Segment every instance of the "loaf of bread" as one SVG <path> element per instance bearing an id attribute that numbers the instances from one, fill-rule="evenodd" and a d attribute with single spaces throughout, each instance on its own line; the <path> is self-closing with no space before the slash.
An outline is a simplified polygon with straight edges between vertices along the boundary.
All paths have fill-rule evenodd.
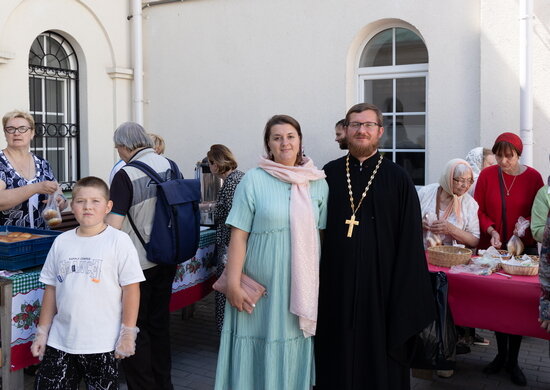
<path id="1" fill-rule="evenodd" d="M 60 218 L 52 218 L 46 221 L 46 223 L 51 227 L 55 226 L 61 223 L 62 221 L 62 219 Z"/>
<path id="2" fill-rule="evenodd" d="M 52 209 L 48 209 L 43 212 L 43 218 L 47 221 L 54 218 L 60 218 L 60 213 L 56 210 Z"/>

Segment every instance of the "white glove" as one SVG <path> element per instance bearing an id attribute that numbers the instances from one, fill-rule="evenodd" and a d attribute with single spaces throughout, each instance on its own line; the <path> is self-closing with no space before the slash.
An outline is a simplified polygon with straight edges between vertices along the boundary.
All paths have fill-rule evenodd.
<path id="1" fill-rule="evenodd" d="M 31 346 L 31 352 L 34 357 L 38 357 L 40 361 L 42 360 L 44 355 L 48 338 L 49 332 L 51 325 L 47 325 L 41 326 L 39 324 L 36 328 L 35 338 L 34 339 Z"/>
<path id="2" fill-rule="evenodd" d="M 128 327 L 121 323 L 120 333 L 115 347 L 115 358 L 120 359 L 131 356 L 135 354 L 136 342 L 137 335 L 139 331 L 139 327 Z"/>

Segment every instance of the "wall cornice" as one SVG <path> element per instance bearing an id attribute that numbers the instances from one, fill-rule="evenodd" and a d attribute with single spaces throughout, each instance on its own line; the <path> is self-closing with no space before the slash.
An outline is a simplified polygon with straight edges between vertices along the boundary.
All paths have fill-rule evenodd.
<path id="1" fill-rule="evenodd" d="M 134 75 L 133 69 L 129 68 L 115 67 L 109 67 L 111 68 L 107 68 L 107 74 L 113 79 L 121 79 L 132 80 L 133 78 L 133 73 Z"/>
<path id="2" fill-rule="evenodd" d="M 0 64 L 8 63 L 11 60 L 15 58 L 15 53 L 3 50 L 0 49 Z"/>

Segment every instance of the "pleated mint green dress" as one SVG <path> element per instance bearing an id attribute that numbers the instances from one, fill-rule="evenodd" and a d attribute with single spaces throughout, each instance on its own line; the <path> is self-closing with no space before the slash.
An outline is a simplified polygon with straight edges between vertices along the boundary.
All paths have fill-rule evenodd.
<path id="1" fill-rule="evenodd" d="M 243 271 L 267 288 L 268 296 L 260 299 L 251 315 L 238 311 L 226 303 L 224 323 L 219 350 L 215 390 L 308 390 L 314 385 L 315 377 L 313 342 L 311 337 L 305 338 L 299 328 L 298 317 L 290 313 L 291 250 L 289 210 L 291 185 L 273 177 L 259 167 L 249 171 L 238 185 L 226 223 L 249 233 L 246 258 Z M 319 229 L 325 229 L 328 186 L 324 179 L 310 182 L 310 191 L 315 218 Z"/>

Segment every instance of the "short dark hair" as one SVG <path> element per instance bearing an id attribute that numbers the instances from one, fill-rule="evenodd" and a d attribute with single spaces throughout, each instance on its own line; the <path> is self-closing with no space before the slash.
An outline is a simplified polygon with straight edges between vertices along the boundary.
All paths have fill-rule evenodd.
<path id="1" fill-rule="evenodd" d="M 300 125 L 297 120 L 287 115 L 276 115 L 269 119 L 265 126 L 264 133 L 264 146 L 269 159 L 273 157 L 270 157 L 269 140 L 272 127 L 276 125 L 283 124 L 288 124 L 292 126 L 297 132 L 300 140 L 299 152 L 298 152 L 295 164 L 300 166 L 302 162 L 302 134 L 301 130 Z"/>
<path id="2" fill-rule="evenodd" d="M 521 152 L 512 144 L 506 141 L 500 141 L 498 142 L 497 142 L 493 145 L 492 150 L 493 154 L 500 156 L 510 153 L 516 152 L 519 158 L 520 155 L 521 157 Z"/>
<path id="3" fill-rule="evenodd" d="M 338 127 L 342 127 L 346 126 L 346 119 L 344 119 L 346 118 L 342 119 L 337 122 L 336 121 L 335 128 Z"/>
<path id="4" fill-rule="evenodd" d="M 354 113 L 360 113 L 369 110 L 374 111 L 377 117 L 378 123 L 379 126 L 383 127 L 383 117 L 382 113 L 378 107 L 372 104 L 368 103 L 360 103 L 351 107 L 348 111 L 346 115 L 345 121 L 345 125 L 348 126 L 349 124 L 349 119 L 351 114 Z"/>
<path id="5" fill-rule="evenodd" d="M 96 188 L 102 192 L 102 194 L 107 201 L 110 199 L 110 192 L 107 184 L 100 178 L 93 176 L 89 176 L 80 179 L 76 183 L 72 190 L 73 198 L 75 197 L 79 190 L 85 187 L 91 187 Z"/>
<path id="6" fill-rule="evenodd" d="M 208 160 L 216 164 L 218 168 L 218 173 L 223 174 L 229 171 L 236 169 L 238 165 L 231 150 L 224 145 L 220 144 L 213 144 L 207 154 Z"/>

